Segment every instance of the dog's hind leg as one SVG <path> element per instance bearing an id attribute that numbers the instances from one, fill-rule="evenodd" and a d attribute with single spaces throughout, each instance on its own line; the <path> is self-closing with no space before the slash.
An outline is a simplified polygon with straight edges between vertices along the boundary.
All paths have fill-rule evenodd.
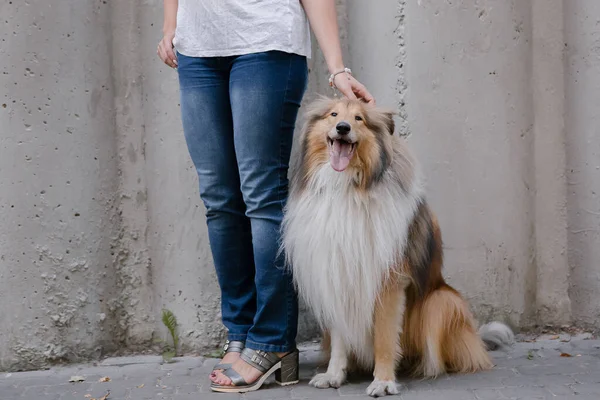
<path id="1" fill-rule="evenodd" d="M 374 359 L 375 363 L 374 374 L 374 380 L 367 389 L 367 394 L 374 397 L 380 397 L 389 394 L 398 394 L 400 387 L 396 382 L 395 371 L 401 359 L 400 336 L 402 330 L 406 299 L 405 291 L 409 283 L 408 279 L 400 277 L 392 279 L 382 290 L 375 308 L 373 337 L 374 345 Z"/>
<path id="2" fill-rule="evenodd" d="M 343 384 L 346 379 L 348 364 L 348 351 L 341 335 L 334 330 L 329 332 L 330 348 L 330 356 L 327 371 L 328 372 L 315 375 L 309 384 L 318 388 L 338 388 Z"/>

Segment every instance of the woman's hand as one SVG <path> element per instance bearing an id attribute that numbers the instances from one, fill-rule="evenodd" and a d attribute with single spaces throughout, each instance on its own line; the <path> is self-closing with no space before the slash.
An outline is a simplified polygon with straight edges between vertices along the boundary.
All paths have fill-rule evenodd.
<path id="1" fill-rule="evenodd" d="M 303 6 L 317 40 L 326 60 L 327 65 L 330 73 L 335 73 L 344 69 L 341 46 L 340 43 L 335 0 L 300 0 Z M 364 86 L 348 73 L 339 73 L 334 78 L 334 86 L 345 96 L 351 99 L 359 98 L 369 103 L 376 103 L 373 97 Z"/>
<path id="2" fill-rule="evenodd" d="M 175 32 L 171 31 L 164 34 L 163 39 L 158 43 L 157 53 L 160 59 L 167 65 L 173 68 L 177 68 L 177 59 L 174 50 L 173 40 L 175 36 Z"/>
<path id="3" fill-rule="evenodd" d="M 361 99 L 368 103 L 375 104 L 375 100 L 363 84 L 362 84 L 350 74 L 345 72 L 343 73 L 337 74 L 334 78 L 333 82 L 336 88 L 345 96 L 350 99 Z"/>
<path id="4" fill-rule="evenodd" d="M 173 68 L 177 68 L 177 59 L 174 50 L 173 40 L 174 40 L 177 22 L 178 0 L 164 0 L 164 14 L 163 35 L 163 39 L 158 43 L 157 53 L 160 59 L 167 65 Z"/>

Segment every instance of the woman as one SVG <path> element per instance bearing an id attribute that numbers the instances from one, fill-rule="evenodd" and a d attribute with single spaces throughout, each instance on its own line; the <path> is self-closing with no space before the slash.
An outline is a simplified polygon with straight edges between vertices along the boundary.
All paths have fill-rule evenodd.
<path id="1" fill-rule="evenodd" d="M 307 82 L 307 59 L 310 55 L 310 25 L 324 54 L 330 73 L 330 83 L 346 96 L 372 102 L 373 98 L 343 64 L 334 0 L 164 0 L 164 36 L 156 51 L 163 62 L 178 70 L 183 128 L 189 152 L 199 175 L 200 195 L 205 206 L 210 245 L 221 291 L 223 322 L 228 331 L 225 357 L 211 373 L 212 389 L 216 391 L 244 392 L 258 389 L 269 375 L 277 370 L 276 379 L 283 385 L 297 382 L 298 356 L 295 341 L 297 330 L 298 304 L 291 277 L 283 268 L 283 258 L 278 256 L 279 230 L 288 190 L 287 174 L 295 122 Z"/>

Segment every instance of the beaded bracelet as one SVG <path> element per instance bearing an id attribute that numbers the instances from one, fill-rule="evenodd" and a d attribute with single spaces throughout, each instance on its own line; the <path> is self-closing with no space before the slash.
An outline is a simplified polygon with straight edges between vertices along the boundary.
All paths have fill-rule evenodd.
<path id="1" fill-rule="evenodd" d="M 335 84 L 334 83 L 335 76 L 336 76 L 341 73 L 345 73 L 352 74 L 352 72 L 349 68 L 345 68 L 342 70 L 331 74 L 329 78 L 329 83 L 330 87 L 335 88 L 336 88 Z"/>

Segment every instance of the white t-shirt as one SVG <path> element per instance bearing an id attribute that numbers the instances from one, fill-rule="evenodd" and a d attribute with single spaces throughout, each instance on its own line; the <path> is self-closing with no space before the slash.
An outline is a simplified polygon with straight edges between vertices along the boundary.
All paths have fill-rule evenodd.
<path id="1" fill-rule="evenodd" d="M 229 56 L 276 50 L 310 57 L 311 48 L 309 24 L 300 0 L 178 0 L 177 24 L 174 44 L 177 51 L 184 55 L 194 57 L 206 57 Z"/>

